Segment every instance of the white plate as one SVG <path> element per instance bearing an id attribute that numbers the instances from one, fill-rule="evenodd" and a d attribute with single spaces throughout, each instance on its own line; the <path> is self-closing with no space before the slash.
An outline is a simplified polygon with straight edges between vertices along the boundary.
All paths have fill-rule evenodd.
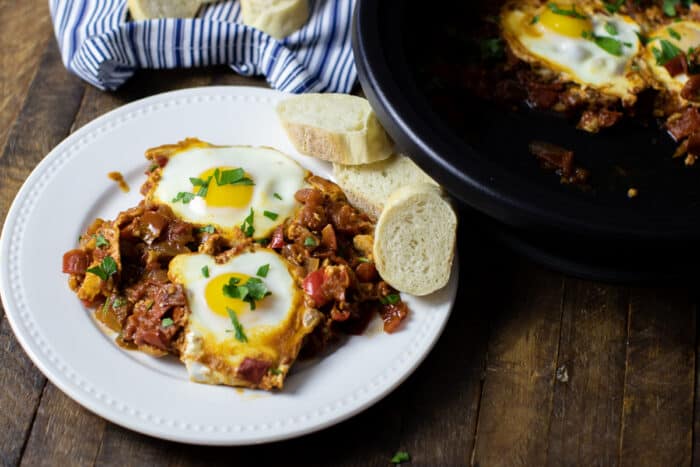
<path id="1" fill-rule="evenodd" d="M 448 287 L 426 298 L 405 297 L 412 312 L 400 332 L 390 335 L 382 334 L 380 320 L 373 321 L 365 335 L 352 337 L 323 358 L 296 364 L 282 392 L 274 393 L 201 385 L 188 381 L 184 367 L 174 358 L 156 359 L 137 352 L 121 350 L 101 332 L 92 317 L 68 288 L 66 275 L 61 273 L 62 253 L 76 246 L 78 237 L 95 217 L 113 219 L 120 210 L 137 204 L 147 162 L 142 155 L 147 148 L 193 136 L 215 144 L 243 144 L 272 146 L 292 155 L 306 167 L 321 176 L 330 177 L 330 165 L 297 154 L 285 136 L 274 113 L 274 104 L 285 95 L 272 90 L 241 87 L 208 87 L 161 94 L 121 107 L 99 118 L 69 136 L 36 167 L 19 192 L 9 212 L 0 241 L 0 290 L 7 316 L 19 341 L 35 364 L 61 390 L 88 409 L 117 424 L 153 436 L 183 442 L 216 445 L 253 444 L 299 436 L 344 420 L 373 404 L 401 383 L 423 360 L 443 330 L 453 304 L 458 282 L 456 266 Z M 121 171 L 132 189 L 127 195 L 106 177 L 109 171 Z"/>

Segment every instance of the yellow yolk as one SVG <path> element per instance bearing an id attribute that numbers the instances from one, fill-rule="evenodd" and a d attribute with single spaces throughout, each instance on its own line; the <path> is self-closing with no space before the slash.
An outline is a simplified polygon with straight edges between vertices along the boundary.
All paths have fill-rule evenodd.
<path id="1" fill-rule="evenodd" d="M 201 173 L 198 178 L 207 181 L 211 176 L 205 201 L 208 206 L 217 207 L 228 207 L 241 208 L 250 204 L 252 198 L 254 186 L 250 185 L 227 185 L 219 186 L 216 182 L 214 174 L 217 169 L 221 172 L 234 169 L 231 167 L 215 167 Z M 194 186 L 193 193 L 197 193 L 201 187 Z M 249 174 L 245 173 L 245 177 L 252 178 Z"/>
<path id="2" fill-rule="evenodd" d="M 225 318 L 229 318 L 227 307 L 236 312 L 239 316 L 249 310 L 249 304 L 240 299 L 232 298 L 225 296 L 223 290 L 225 285 L 229 284 L 230 278 L 235 278 L 239 280 L 238 285 L 242 285 L 247 282 L 250 276 L 240 273 L 225 273 L 214 278 L 206 285 L 205 292 L 205 297 L 208 307 L 215 313 Z"/>
<path id="3" fill-rule="evenodd" d="M 584 34 L 593 31 L 593 26 L 591 20 L 587 18 L 578 18 L 554 12 L 548 5 L 539 17 L 539 23 L 550 30 L 562 35 L 574 38 L 581 38 Z M 574 5 L 570 4 L 562 4 L 556 3 L 561 10 L 570 11 L 574 10 Z"/>

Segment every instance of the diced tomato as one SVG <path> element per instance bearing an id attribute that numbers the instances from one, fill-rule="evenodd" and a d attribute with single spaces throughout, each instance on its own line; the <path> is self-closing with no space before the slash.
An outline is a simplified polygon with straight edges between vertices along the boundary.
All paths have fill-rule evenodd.
<path id="1" fill-rule="evenodd" d="M 279 249 L 285 246 L 284 239 L 284 235 L 283 228 L 280 224 L 275 230 L 272 235 L 269 247 L 273 249 Z"/>
<path id="2" fill-rule="evenodd" d="M 86 271 L 89 264 L 89 259 L 88 254 L 81 250 L 76 249 L 66 252 L 63 256 L 63 260 L 62 269 L 64 273 L 71 274 L 85 274 Z"/>
<path id="3" fill-rule="evenodd" d="M 325 278 L 323 269 L 319 269 L 308 274 L 301 284 L 306 294 L 311 297 L 317 307 L 323 306 L 328 300 L 323 289 L 323 285 Z"/>

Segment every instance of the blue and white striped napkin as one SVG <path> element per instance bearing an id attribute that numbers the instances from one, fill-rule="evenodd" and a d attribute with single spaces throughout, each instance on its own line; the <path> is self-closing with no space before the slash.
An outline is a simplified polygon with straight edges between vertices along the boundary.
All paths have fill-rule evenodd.
<path id="1" fill-rule="evenodd" d="M 195 19 L 163 19 L 135 22 L 127 20 L 126 0 L 49 0 L 55 33 L 65 66 L 83 79 L 101 89 L 116 89 L 132 76 L 137 68 L 172 68 L 228 64 L 237 72 L 245 76 L 264 75 L 272 87 L 286 92 L 350 92 L 356 80 L 356 73 L 351 44 L 351 25 L 354 0 L 310 0 L 310 18 L 303 27 L 280 42 L 263 32 L 242 24 L 240 6 L 238 0 L 228 0 L 206 5 Z"/>

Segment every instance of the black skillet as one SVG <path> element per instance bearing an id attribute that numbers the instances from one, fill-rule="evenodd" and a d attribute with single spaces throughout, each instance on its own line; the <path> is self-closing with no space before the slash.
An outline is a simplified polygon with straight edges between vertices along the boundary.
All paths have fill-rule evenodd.
<path id="1" fill-rule="evenodd" d="M 479 226 L 486 225 L 512 247 L 553 268 L 578 276 L 617 282 L 695 279 L 700 255 L 700 165 L 685 167 L 682 159 L 671 159 L 676 145 L 655 123 L 628 121 L 594 135 L 575 129 L 575 123 L 561 116 L 520 109 L 509 109 L 470 97 L 469 93 L 455 94 L 466 117 L 457 125 L 433 105 L 430 86 L 425 82 L 425 59 L 452 44 L 449 53 L 459 60 L 459 46 L 447 35 L 448 28 L 472 27 L 476 11 L 468 6 L 479 2 L 440 2 L 433 7 L 418 0 L 357 0 L 352 43 L 362 88 L 383 124 L 399 146 L 458 199 L 482 214 Z M 534 140 L 546 141 L 574 150 L 577 163 L 592 172 L 588 187 L 561 184 L 558 176 L 542 169 L 527 147 Z M 461 228 L 467 228 L 477 220 L 463 219 Z M 636 188 L 638 196 L 630 200 L 627 189 Z"/>

